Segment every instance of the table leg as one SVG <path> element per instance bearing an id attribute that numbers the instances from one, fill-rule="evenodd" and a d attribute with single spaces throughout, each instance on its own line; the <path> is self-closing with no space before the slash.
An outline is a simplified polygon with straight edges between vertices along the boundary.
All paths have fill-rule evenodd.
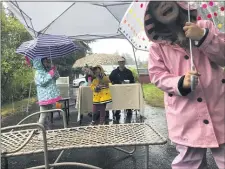
<path id="1" fill-rule="evenodd" d="M 50 117 L 51 123 L 53 123 L 53 112 L 51 112 L 51 116 Z"/>
<path id="2" fill-rule="evenodd" d="M 59 120 L 61 117 L 60 112 L 58 112 Z"/>
<path id="3" fill-rule="evenodd" d="M 80 118 L 80 126 L 82 124 L 83 116 L 81 113 Z"/>
<path id="4" fill-rule="evenodd" d="M 133 155 L 133 154 L 136 150 L 136 146 L 134 146 L 134 148 L 130 151 L 128 151 L 122 148 L 116 147 L 114 147 L 114 149 L 118 150 L 124 153 L 131 155 Z"/>
<path id="5" fill-rule="evenodd" d="M 66 109 L 67 107 L 67 114 L 68 122 L 69 124 L 69 101 L 68 99 L 66 103 L 67 105 Z"/>
<path id="6" fill-rule="evenodd" d="M 68 118 L 67 105 L 67 101 L 65 99 L 64 104 L 64 108 L 66 115 L 66 120 L 68 126 L 69 119 L 68 121 L 69 116 Z"/>
<path id="7" fill-rule="evenodd" d="M 5 169 L 8 169 L 8 158 L 6 157 L 4 157 Z"/>
<path id="8" fill-rule="evenodd" d="M 148 145 L 144 147 L 146 148 L 146 169 L 150 168 L 149 167 L 149 145 Z"/>
<path id="9" fill-rule="evenodd" d="M 70 111 L 69 108 L 70 110 L 69 100 L 69 98 L 67 103 L 68 109 L 68 119 L 70 116 Z"/>

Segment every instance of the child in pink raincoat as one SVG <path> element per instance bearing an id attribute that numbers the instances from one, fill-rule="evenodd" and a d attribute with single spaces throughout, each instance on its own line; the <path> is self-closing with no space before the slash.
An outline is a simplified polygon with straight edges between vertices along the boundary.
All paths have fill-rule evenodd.
<path id="1" fill-rule="evenodd" d="M 176 148 L 179 154 L 172 163 L 172 169 L 202 169 L 207 167 L 206 160 L 206 149 L 210 148 L 217 165 L 221 169 L 225 169 L 225 105 L 225 74 L 223 68 L 225 65 L 225 34 L 218 31 L 211 21 L 207 20 L 196 21 L 197 10 L 192 7 L 190 12 L 191 22 L 188 22 L 188 2 L 151 1 L 147 3 L 147 6 L 144 19 L 145 31 L 149 39 L 153 42 L 150 48 L 149 63 L 149 74 L 151 82 L 165 92 L 165 105 L 169 136 L 172 141 L 176 144 Z M 190 55 L 188 38 L 193 39 L 193 54 L 196 71 L 191 72 L 190 61 Z M 191 75 L 194 75 L 196 81 L 195 85 L 196 89 L 192 92 L 191 88 Z"/>

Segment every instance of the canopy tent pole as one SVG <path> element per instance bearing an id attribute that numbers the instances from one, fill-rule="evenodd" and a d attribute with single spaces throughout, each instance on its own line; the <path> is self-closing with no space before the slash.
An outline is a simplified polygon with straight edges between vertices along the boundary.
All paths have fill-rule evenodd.
<path id="1" fill-rule="evenodd" d="M 143 86 L 140 82 L 140 76 L 138 68 L 137 58 L 136 57 L 136 53 L 137 49 L 135 49 L 135 48 L 132 44 L 133 43 L 130 43 L 132 47 L 132 49 L 135 60 L 136 67 L 138 76 L 138 82 L 139 82 L 141 86 L 141 90 L 143 98 L 145 101 L 145 96 L 143 90 L 144 92 L 143 87 Z M 140 118 L 142 122 L 144 115 L 144 109 L 140 109 L 139 112 L 140 110 Z M 129 40 L 127 41 L 129 42 Z"/>
<path id="2" fill-rule="evenodd" d="M 12 96 L 12 113 L 15 113 L 15 106 L 14 99 L 14 95 L 12 94 L 11 98 Z M 15 92 L 14 86 L 12 89 L 12 93 L 16 93 Z"/>
<path id="3" fill-rule="evenodd" d="M 27 107 L 26 112 L 27 114 L 29 110 L 30 98 L 32 86 L 32 81 L 30 84 L 29 93 Z"/>
<path id="4" fill-rule="evenodd" d="M 136 51 L 135 49 L 132 44 L 132 49 L 135 61 L 137 71 L 138 75 L 138 78 L 139 80 L 140 76 L 138 69 L 138 65 L 136 57 L 136 53 L 137 49 Z"/>
<path id="5" fill-rule="evenodd" d="M 136 67 L 138 76 L 138 81 L 141 85 L 142 90 L 143 98 L 145 98 L 143 91 L 143 87 L 141 83 L 140 82 L 140 74 L 138 69 L 138 65 L 136 55 L 137 48 L 136 50 L 136 52 L 134 47 L 131 43 L 133 53 L 135 60 Z"/>

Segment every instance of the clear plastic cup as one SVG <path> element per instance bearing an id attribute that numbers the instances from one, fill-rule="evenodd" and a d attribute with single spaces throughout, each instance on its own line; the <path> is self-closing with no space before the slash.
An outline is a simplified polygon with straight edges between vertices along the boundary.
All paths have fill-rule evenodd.
<path id="1" fill-rule="evenodd" d="M 130 80 L 124 80 L 125 83 L 128 84 L 130 83 Z"/>

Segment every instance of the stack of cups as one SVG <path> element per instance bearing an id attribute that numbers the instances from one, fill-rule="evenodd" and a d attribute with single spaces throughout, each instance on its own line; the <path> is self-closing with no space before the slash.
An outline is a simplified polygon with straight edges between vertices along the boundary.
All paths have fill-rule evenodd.
<path id="1" fill-rule="evenodd" d="M 129 84 L 130 82 L 130 80 L 124 80 L 124 81 L 125 84 Z"/>

